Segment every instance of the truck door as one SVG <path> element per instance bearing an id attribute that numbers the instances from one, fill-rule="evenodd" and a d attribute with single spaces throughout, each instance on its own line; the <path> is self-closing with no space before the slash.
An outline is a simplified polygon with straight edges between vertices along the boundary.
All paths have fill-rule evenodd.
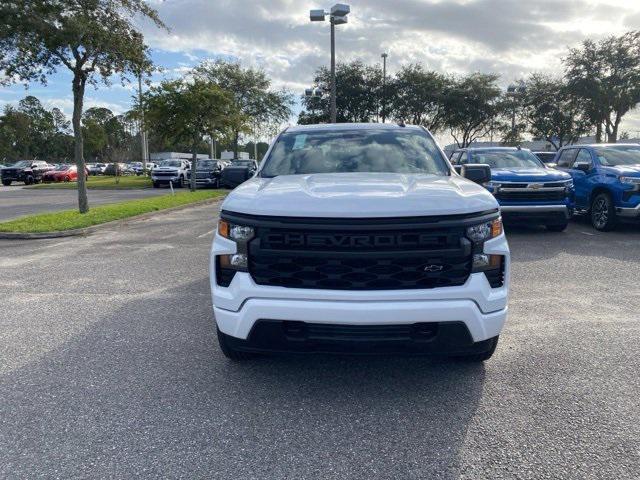
<path id="1" fill-rule="evenodd" d="M 574 183 L 576 195 L 576 204 L 583 208 L 589 205 L 590 194 L 592 189 L 591 182 L 595 173 L 593 161 L 591 154 L 588 150 L 581 148 L 578 152 L 569 172 L 574 180 Z"/>

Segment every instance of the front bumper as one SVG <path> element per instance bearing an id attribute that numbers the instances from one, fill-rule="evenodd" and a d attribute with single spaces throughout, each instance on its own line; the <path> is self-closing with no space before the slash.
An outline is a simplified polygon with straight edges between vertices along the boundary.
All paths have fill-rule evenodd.
<path id="1" fill-rule="evenodd" d="M 180 181 L 178 176 L 153 176 L 151 177 L 153 182 L 164 183 L 168 183 Z"/>
<path id="2" fill-rule="evenodd" d="M 237 272 L 228 287 L 221 287 L 216 284 L 215 265 L 215 255 L 236 253 L 236 244 L 216 234 L 212 245 L 210 267 L 211 288 L 216 322 L 221 332 L 241 340 L 248 340 L 255 325 L 264 320 L 302 322 L 310 324 L 346 325 L 360 326 L 369 325 L 408 325 L 418 323 L 460 323 L 465 326 L 473 342 L 482 342 L 498 335 L 506 321 L 510 262 L 508 245 L 504 234 L 485 243 L 484 253 L 505 255 L 505 275 L 503 287 L 492 288 L 483 272 L 471 274 L 464 285 L 429 289 L 359 291 L 347 290 L 324 290 L 278 287 L 257 285 L 248 273 Z"/>

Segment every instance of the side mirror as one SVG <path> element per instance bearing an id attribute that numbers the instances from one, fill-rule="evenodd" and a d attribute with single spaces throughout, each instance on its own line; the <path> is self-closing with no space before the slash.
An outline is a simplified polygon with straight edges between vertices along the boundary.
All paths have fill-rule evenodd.
<path id="1" fill-rule="evenodd" d="M 586 173 L 590 171 L 591 169 L 591 164 L 588 162 L 579 161 L 574 164 L 574 169 L 576 169 L 582 171 Z"/>
<path id="2" fill-rule="evenodd" d="M 483 164 L 466 164 L 461 166 L 461 170 L 460 174 L 464 177 L 476 183 L 481 184 L 488 183 L 491 179 L 491 170 L 489 165 Z"/>

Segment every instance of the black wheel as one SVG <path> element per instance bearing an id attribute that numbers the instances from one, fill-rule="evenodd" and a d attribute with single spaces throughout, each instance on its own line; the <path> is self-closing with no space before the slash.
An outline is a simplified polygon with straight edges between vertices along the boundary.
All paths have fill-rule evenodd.
<path id="1" fill-rule="evenodd" d="M 617 223 L 617 219 L 615 210 L 611 196 L 607 193 L 600 193 L 592 200 L 590 212 L 591 214 L 591 221 L 594 228 L 600 231 L 609 231 L 614 229 Z"/>
<path id="2" fill-rule="evenodd" d="M 498 345 L 499 335 L 490 339 L 490 346 L 488 350 L 484 352 L 475 354 L 466 355 L 458 356 L 457 358 L 463 361 L 472 362 L 482 362 L 486 361 L 490 359 L 494 353 Z"/>
<path id="3" fill-rule="evenodd" d="M 34 178 L 32 176 L 28 176 L 25 180 L 25 185 L 30 185 L 34 184 Z"/>
<path id="4" fill-rule="evenodd" d="M 558 224 L 546 225 L 546 229 L 552 232 L 561 232 L 565 231 L 568 226 L 568 222 L 564 222 L 566 223 Z"/>
<path id="5" fill-rule="evenodd" d="M 70 180 L 71 180 L 69 176 L 65 176 L 64 178 L 64 182 L 70 182 Z"/>
<path id="6" fill-rule="evenodd" d="M 159 182 L 155 181 L 153 183 L 153 188 L 160 188 L 160 186 Z"/>
<path id="7" fill-rule="evenodd" d="M 12 181 L 10 180 L 2 180 L 2 184 L 5 186 L 10 186 L 12 183 Z"/>
<path id="8" fill-rule="evenodd" d="M 228 340 L 229 336 L 223 333 L 217 328 L 217 335 L 220 348 L 225 357 L 231 360 L 236 361 L 241 361 L 250 359 L 255 356 L 250 353 L 239 351 L 233 348 L 230 344 Z"/>

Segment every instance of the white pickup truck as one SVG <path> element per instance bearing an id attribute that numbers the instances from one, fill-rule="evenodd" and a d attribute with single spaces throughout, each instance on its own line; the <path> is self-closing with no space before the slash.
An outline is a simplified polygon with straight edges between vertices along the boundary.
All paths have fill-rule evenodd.
<path id="1" fill-rule="evenodd" d="M 171 184 L 175 187 L 183 187 L 190 171 L 190 161 L 183 159 L 168 159 L 166 160 L 162 160 L 154 166 L 151 172 L 152 183 L 154 188 L 158 188 L 162 185 L 167 185 Z"/>
<path id="2" fill-rule="evenodd" d="M 465 165 L 458 175 L 430 134 L 422 127 L 385 124 L 339 124 L 289 127 L 271 145 L 256 176 L 236 188 L 225 199 L 210 256 L 211 288 L 220 348 L 227 357 L 238 360 L 266 352 L 284 352 L 437 354 L 477 361 L 487 360 L 495 351 L 507 314 L 510 257 L 497 202 L 481 184 L 490 181 L 490 168 L 485 165 Z"/>

